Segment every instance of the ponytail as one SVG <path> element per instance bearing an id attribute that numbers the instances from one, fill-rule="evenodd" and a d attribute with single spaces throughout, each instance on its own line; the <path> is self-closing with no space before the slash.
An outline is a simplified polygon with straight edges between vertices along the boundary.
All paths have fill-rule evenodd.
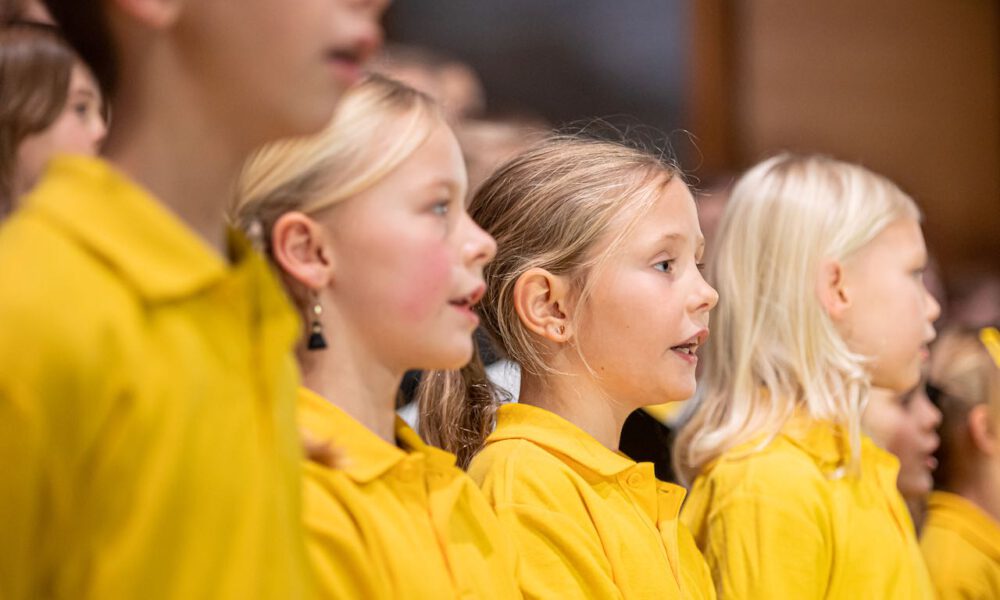
<path id="1" fill-rule="evenodd" d="M 472 458 L 483 446 L 487 437 L 494 427 L 496 411 L 499 403 L 495 386 L 489 381 L 478 349 L 474 349 L 472 360 L 460 370 L 424 372 L 416 393 L 419 413 L 419 433 L 427 443 L 437 446 L 456 455 L 458 465 L 463 469 L 467 468 Z"/>

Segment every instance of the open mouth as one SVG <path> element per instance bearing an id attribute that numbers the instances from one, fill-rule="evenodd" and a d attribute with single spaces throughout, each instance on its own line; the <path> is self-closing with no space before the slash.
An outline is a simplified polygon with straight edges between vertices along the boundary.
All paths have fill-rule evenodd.
<path id="1" fill-rule="evenodd" d="M 449 304 L 458 309 L 471 315 L 474 315 L 473 309 L 477 305 L 484 295 L 485 291 L 485 284 L 480 284 L 470 293 L 455 299 L 449 300 Z"/>
<path id="2" fill-rule="evenodd" d="M 670 350 L 674 352 L 687 361 L 692 363 L 697 361 L 697 352 L 700 347 L 708 337 L 708 329 L 704 329 L 689 338 L 683 343 L 671 347 Z"/>

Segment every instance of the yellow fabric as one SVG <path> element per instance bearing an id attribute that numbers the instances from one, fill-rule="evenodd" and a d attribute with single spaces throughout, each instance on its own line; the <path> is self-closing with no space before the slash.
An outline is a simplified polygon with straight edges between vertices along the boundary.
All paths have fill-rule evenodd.
<path id="1" fill-rule="evenodd" d="M 152 198 L 98 159 L 58 159 L 23 207 L 0 228 L 0 500 L 0 598 L 48 598 L 101 599 L 300 598 L 307 595 L 308 571 L 301 525 L 301 451 L 294 419 L 295 368 L 290 352 L 300 325 L 263 260 L 234 239 L 234 265 L 229 265 Z"/>
<path id="2" fill-rule="evenodd" d="M 720 598 L 859 599 L 891 598 L 895 600 L 933 597 L 930 581 L 920 553 L 910 515 L 896 487 L 898 461 L 865 437 L 862 442 L 860 477 L 843 474 L 849 461 L 846 432 L 830 424 L 794 418 L 772 441 L 760 440 L 734 448 L 706 468 L 694 482 L 681 518 L 690 528 L 710 567 Z"/>
<path id="3" fill-rule="evenodd" d="M 305 511 L 310 556 L 324 597 L 369 599 L 521 598 L 516 582 L 517 560 L 512 544 L 475 484 L 456 466 L 454 455 L 426 445 L 400 418 L 396 420 L 395 430 L 398 446 L 387 443 L 335 405 L 303 387 L 299 393 L 299 424 L 313 443 L 329 444 L 338 468 L 332 469 L 312 462 L 306 464 Z"/>
<path id="4" fill-rule="evenodd" d="M 994 600 L 1000 598 L 1000 524 L 972 503 L 958 495 L 944 492 L 935 492 L 930 495 L 927 515 L 921 539 L 921 545 L 934 586 L 941 600 Z"/>
<path id="5" fill-rule="evenodd" d="M 655 480 L 652 463 L 639 463 L 611 450 L 569 422 L 546 410 L 521 404 L 507 404 L 499 409 L 496 430 L 488 439 L 485 448 L 473 460 L 468 472 L 482 487 L 504 525 L 513 533 L 522 558 L 521 585 L 526 598 L 570 599 L 575 598 L 715 598 L 709 572 L 688 531 L 679 523 L 678 513 L 685 494 L 683 488 Z"/>

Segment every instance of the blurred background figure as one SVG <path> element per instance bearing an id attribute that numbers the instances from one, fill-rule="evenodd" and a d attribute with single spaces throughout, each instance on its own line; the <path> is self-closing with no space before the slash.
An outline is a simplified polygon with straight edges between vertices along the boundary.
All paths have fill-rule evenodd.
<path id="1" fill-rule="evenodd" d="M 943 333 L 933 349 L 928 387 L 942 412 L 941 445 L 938 455 L 940 466 L 935 475 L 935 492 L 931 494 L 921 545 L 939 597 L 943 600 L 1000 598 L 1000 333 L 993 327 L 981 329 L 954 329 Z"/>
<path id="2" fill-rule="evenodd" d="M 907 505 L 917 530 L 921 529 L 927 498 L 933 488 L 933 473 L 937 466 L 937 460 L 934 455 L 940 443 L 937 429 L 941 422 L 941 413 L 929 399 L 923 380 L 918 386 L 903 394 L 897 394 L 885 389 L 874 388 L 861 422 L 874 442 L 897 457 L 900 464 L 897 485 Z"/>
<path id="3" fill-rule="evenodd" d="M 0 24 L 6 25 L 14 22 L 21 21 L 46 24 L 55 24 L 47 8 L 38 0 L 0 0 Z"/>
<path id="4" fill-rule="evenodd" d="M 33 24 L 15 24 L 0 29 L 0 220 L 16 207 L 18 198 L 31 189 L 42 173 L 50 158 L 59 153 L 96 154 L 106 132 L 102 95 L 91 73 L 51 26 Z"/>
<path id="5" fill-rule="evenodd" d="M 467 64 L 425 47 L 389 43 L 382 51 L 370 69 L 402 82 L 429 95 L 440 103 L 451 120 L 456 120 L 481 116 L 485 110 L 485 93 L 482 82 L 476 72 Z"/>

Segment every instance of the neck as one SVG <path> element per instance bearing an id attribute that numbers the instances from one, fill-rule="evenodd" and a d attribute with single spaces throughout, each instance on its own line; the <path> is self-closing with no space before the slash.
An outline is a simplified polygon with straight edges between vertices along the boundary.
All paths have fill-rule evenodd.
<path id="1" fill-rule="evenodd" d="M 548 376 L 544 379 L 523 372 L 518 402 L 545 409 L 569 421 L 593 437 L 603 445 L 614 451 L 618 450 L 622 431 L 625 421 L 634 408 L 623 407 L 594 385 L 589 377 L 582 375 L 557 374 Z"/>
<path id="2" fill-rule="evenodd" d="M 315 351 L 301 350 L 300 355 L 303 385 L 325 398 L 340 408 L 388 443 L 395 444 L 395 406 L 396 394 L 402 379 L 403 372 L 386 367 L 369 354 L 364 343 L 349 335 L 344 329 L 337 330 L 327 327 L 326 331 L 340 331 L 336 336 L 327 335 L 328 348 Z"/>
<path id="3" fill-rule="evenodd" d="M 955 486 L 955 493 L 963 497 L 974 504 L 990 516 L 995 522 L 1000 523 L 1000 467 L 992 465 L 978 465 L 973 475 L 965 478 L 960 485 Z"/>
<path id="4" fill-rule="evenodd" d="M 193 87 L 186 89 L 181 85 L 151 88 L 148 79 L 139 77 L 144 80 L 123 91 L 115 99 L 115 114 L 105 146 L 105 155 L 122 171 L 143 187 L 207 243 L 222 255 L 225 247 L 225 211 L 231 196 L 233 179 L 253 146 L 228 127 L 225 120 L 215 117 Z"/>

